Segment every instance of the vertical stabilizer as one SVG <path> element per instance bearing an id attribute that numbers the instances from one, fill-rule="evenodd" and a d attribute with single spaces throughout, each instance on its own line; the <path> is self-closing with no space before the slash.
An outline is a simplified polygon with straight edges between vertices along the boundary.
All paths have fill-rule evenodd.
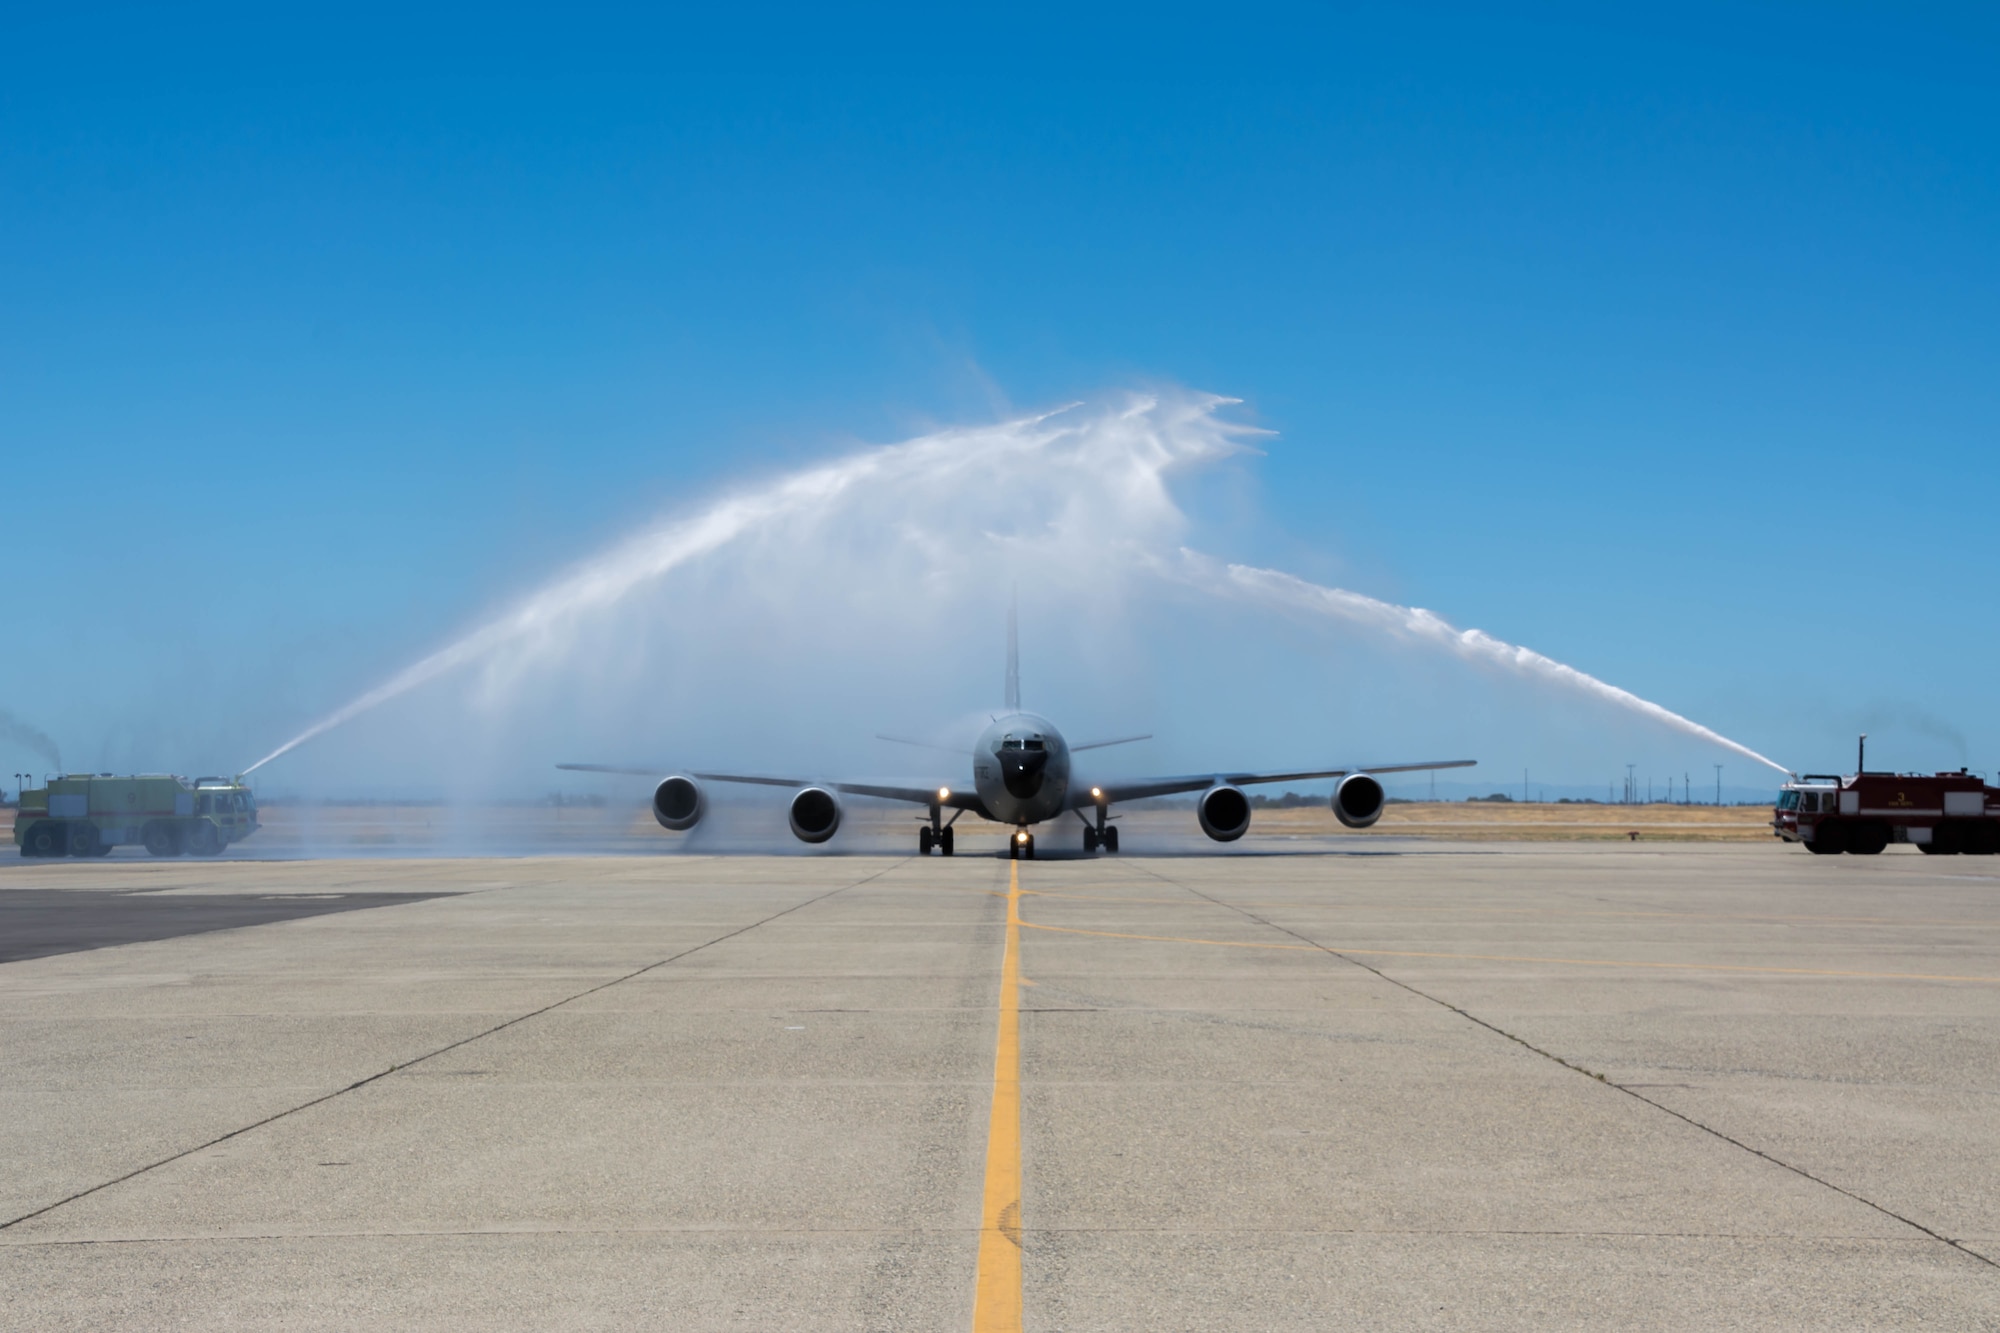
<path id="1" fill-rule="evenodd" d="M 1021 708 L 1020 695 L 1018 634 L 1018 589 L 1010 596 L 1010 603 L 1007 626 L 1007 652 L 1004 705 L 1009 711 L 1017 711 Z"/>

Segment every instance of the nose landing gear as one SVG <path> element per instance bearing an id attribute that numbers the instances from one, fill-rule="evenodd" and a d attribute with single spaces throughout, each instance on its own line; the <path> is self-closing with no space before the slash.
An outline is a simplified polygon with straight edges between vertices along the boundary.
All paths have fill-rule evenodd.
<path id="1" fill-rule="evenodd" d="M 1035 853 L 1034 837 L 1023 828 L 1015 833 L 1009 840 L 1010 859 L 1034 859 Z"/>

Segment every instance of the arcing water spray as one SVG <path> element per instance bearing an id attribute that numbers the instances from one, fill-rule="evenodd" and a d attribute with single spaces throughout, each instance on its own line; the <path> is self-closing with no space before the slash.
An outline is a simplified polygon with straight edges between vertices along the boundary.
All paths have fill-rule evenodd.
<path id="1" fill-rule="evenodd" d="M 836 550 L 864 580 L 897 561 L 950 590 L 990 586 L 995 567 L 1066 582 L 1083 568 L 1102 578 L 1160 578 L 1225 599 L 1340 619 L 1598 698 L 1783 771 L 1782 766 L 1697 723 L 1552 659 L 1473 630 L 1461 631 L 1432 613 L 1298 580 L 1280 572 L 1218 562 L 1180 545 L 1187 522 L 1167 488 L 1168 474 L 1237 453 L 1253 430 L 1218 417 L 1231 400 L 1183 393 L 1132 396 L 1095 409 L 1074 408 L 976 428 L 957 428 L 862 452 L 743 491 L 621 543 L 320 720 L 246 769 L 251 772 L 319 735 L 430 682 L 478 664 L 492 671 L 569 650 L 587 618 L 619 607 L 638 592 L 727 551 L 765 582 L 813 551 L 830 560 Z"/>
<path id="2" fill-rule="evenodd" d="M 1274 608 L 1336 618 L 1441 648 L 1471 663 L 1503 669 L 1597 697 L 1689 735 L 1730 750 L 1789 776 L 1789 770 L 1760 753 L 1666 708 L 1532 650 L 1502 641 L 1477 629 L 1461 630 L 1430 611 L 1390 603 L 1346 590 L 1317 585 L 1282 572 L 1237 564 L 1224 564 L 1185 548 L 1178 563 L 1162 569 L 1189 585 L 1217 595 L 1243 597 Z"/>

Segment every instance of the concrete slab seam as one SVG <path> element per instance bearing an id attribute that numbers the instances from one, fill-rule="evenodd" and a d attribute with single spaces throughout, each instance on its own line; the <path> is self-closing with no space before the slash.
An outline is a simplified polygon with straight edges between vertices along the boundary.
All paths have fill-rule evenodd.
<path id="1" fill-rule="evenodd" d="M 1235 906 L 1150 869 L 1136 865 L 1132 868 L 1259 924 L 1306 943 L 1317 950 L 1370 973 L 1384 981 L 1514 1043 L 1539 1056 L 1601 1084 L 1779 1168 L 1864 1205 L 1947 1246 L 1987 1267 L 2000 1268 L 1999 1262 L 1957 1240 L 1862 1195 L 1753 1146 L 1605 1076 L 1543 1048 L 1444 999 L 1391 976 L 1379 968 L 1312 939 L 1302 933 Z"/>
<path id="2" fill-rule="evenodd" d="M 317 1106 L 322 1105 L 415 1066 L 548 1013 L 556 1009 L 651 972 L 879 878 L 909 862 L 907 857 L 874 873 L 815 896 L 709 940 L 417 1056 L 397 1063 L 359 1080 L 142 1166 L 0 1223 L 1 1232 L 75 1202 Z"/>

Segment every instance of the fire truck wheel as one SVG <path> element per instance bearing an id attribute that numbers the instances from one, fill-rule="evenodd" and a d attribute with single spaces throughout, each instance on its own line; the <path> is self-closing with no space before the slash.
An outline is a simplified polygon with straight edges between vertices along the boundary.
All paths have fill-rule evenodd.
<path id="1" fill-rule="evenodd" d="M 30 827 L 22 843 L 22 854 L 26 856 L 43 857 L 61 856 L 67 848 L 61 827 L 44 822 L 38 822 Z"/>
<path id="2" fill-rule="evenodd" d="M 148 852 L 155 857 L 178 857 L 182 851 L 180 832 L 178 826 L 154 820 L 145 825 L 142 831 L 142 840 Z"/>
<path id="3" fill-rule="evenodd" d="M 98 846 L 98 835 L 94 825 L 87 823 L 80 823 L 69 826 L 68 849 L 71 855 L 77 857 L 88 857 L 96 854 Z"/>
<path id="4" fill-rule="evenodd" d="M 1824 855 L 1838 854 L 1844 850 L 1842 826 L 1836 821 L 1824 821 L 1817 826 L 1814 839 L 1805 843 L 1813 853 Z"/>
<path id="5" fill-rule="evenodd" d="M 1961 849 L 1956 830 L 1943 826 L 1935 826 L 1932 831 L 1931 840 L 1927 843 L 1918 844 L 1920 851 L 1926 854 L 1937 855 L 1948 855 L 1960 853 Z"/>
<path id="6" fill-rule="evenodd" d="M 222 851 L 222 843 L 218 832 L 214 825 L 205 820 L 198 820 L 188 832 L 185 841 L 187 851 L 195 856 L 204 857 L 215 856 Z"/>
<path id="7" fill-rule="evenodd" d="M 1886 826 L 1870 822 L 1857 825 L 1849 831 L 1846 839 L 1848 852 L 1859 855 L 1873 855 L 1881 853 L 1889 843 L 1889 834 Z"/>

